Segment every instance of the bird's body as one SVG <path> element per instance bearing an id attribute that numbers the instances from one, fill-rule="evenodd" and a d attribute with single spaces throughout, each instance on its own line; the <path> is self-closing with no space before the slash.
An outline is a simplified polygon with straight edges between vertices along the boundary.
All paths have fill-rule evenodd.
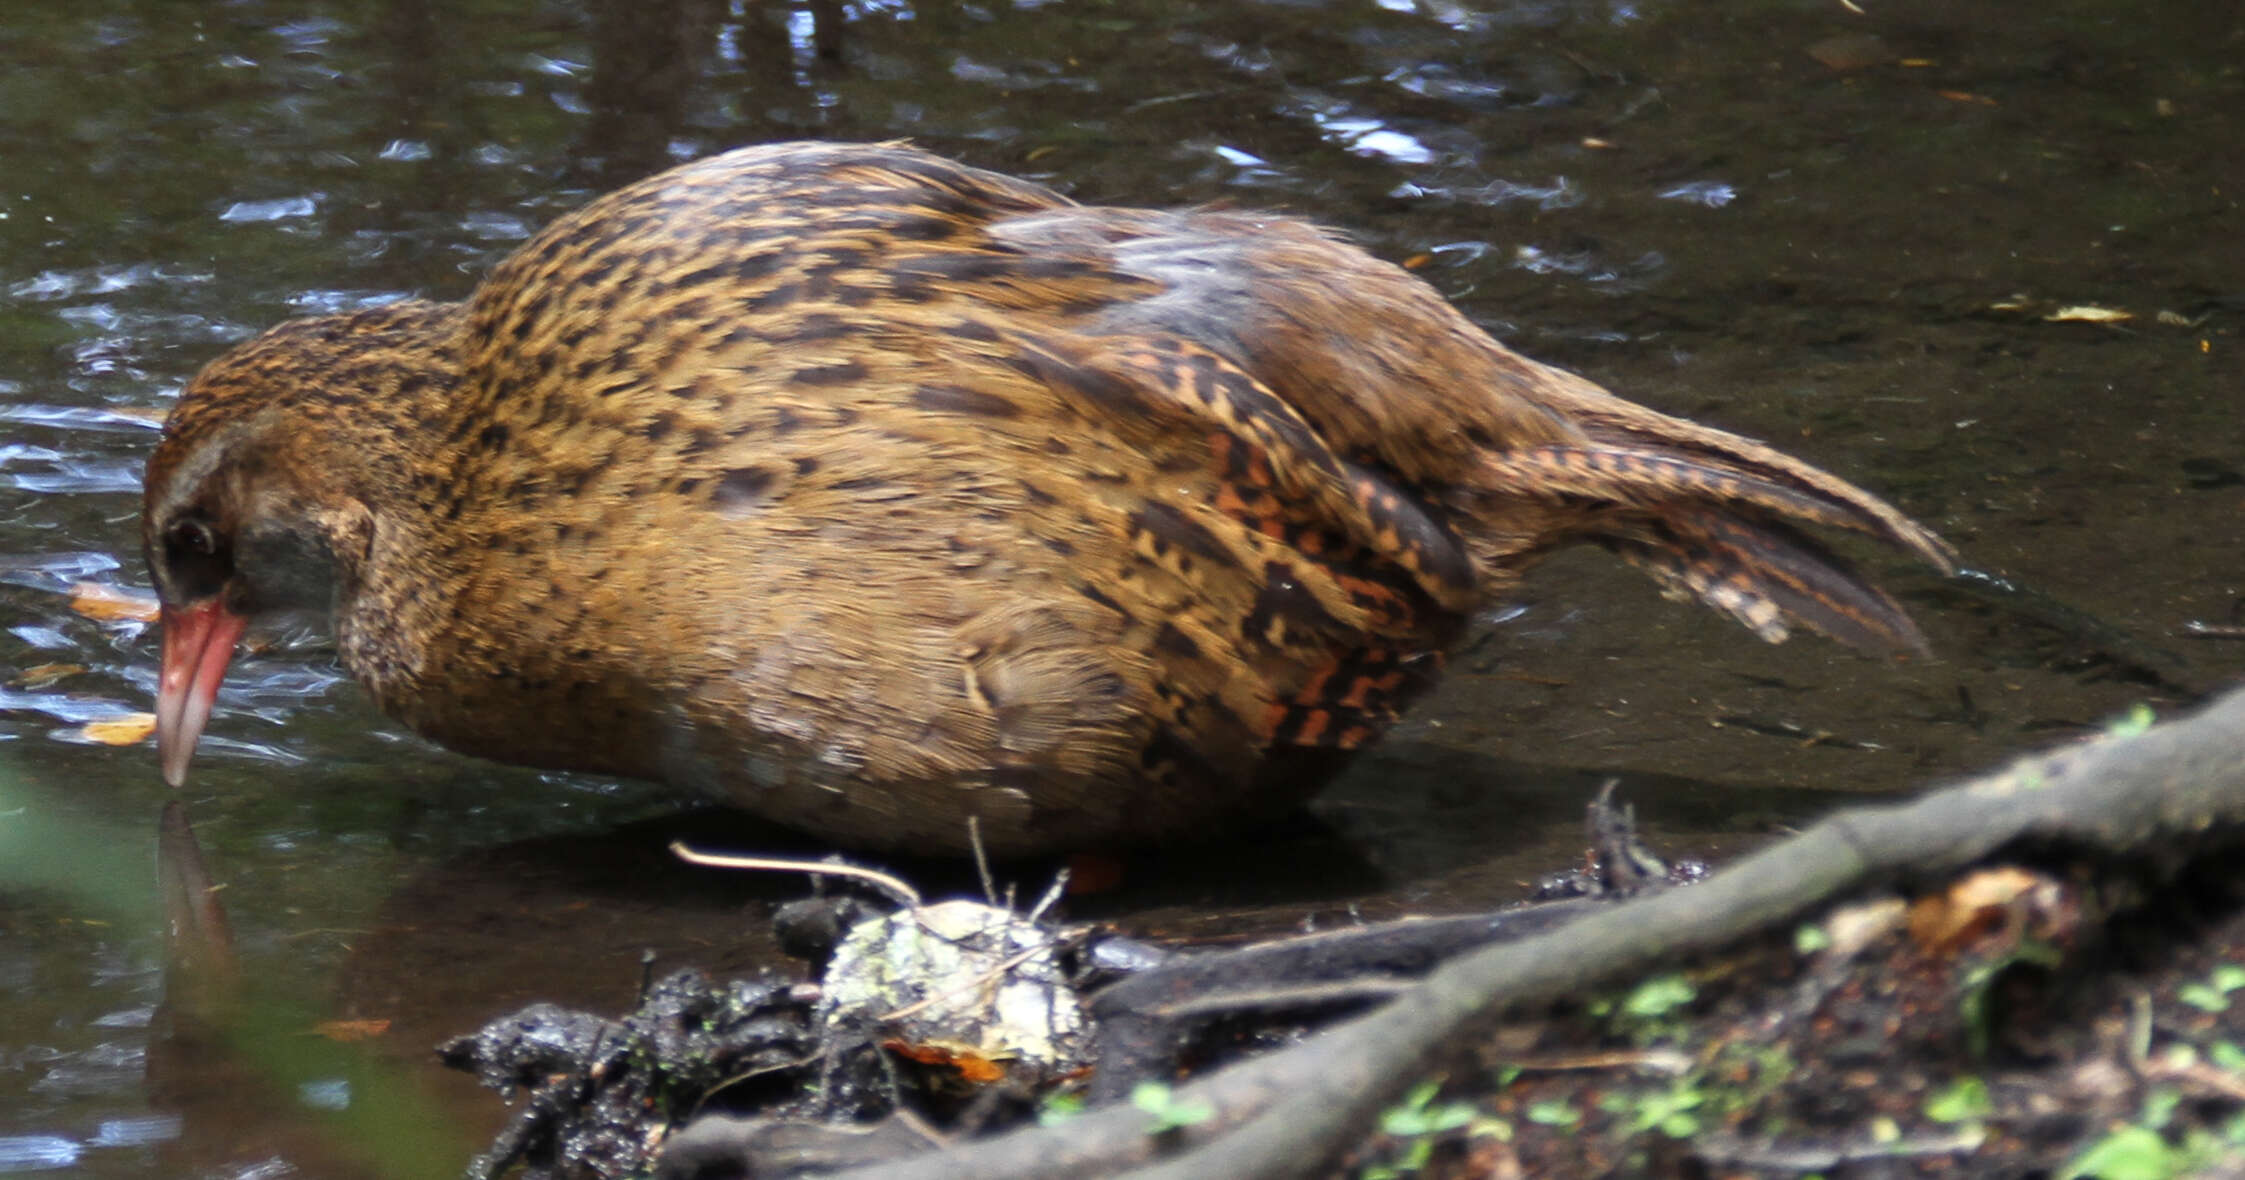
<path id="1" fill-rule="evenodd" d="M 1778 639 L 1790 617 L 1866 647 L 1918 645 L 1906 616 L 1788 520 L 1859 531 L 1945 564 L 1940 542 L 1867 493 L 1758 444 L 1652 412 L 1501 347 L 1417 279 L 1296 220 L 1229 212 L 1158 212 L 1080 207 L 1042 188 L 901 147 L 784 143 L 716 156 L 623 189 L 558 222 L 523 246 L 461 303 L 410 303 L 283 325 L 212 363 L 181 398 L 148 472 L 147 538 L 166 612 L 166 773 L 179 777 L 243 618 L 273 606 L 332 605 L 342 659 L 384 710 L 448 746 L 502 760 L 662 779 L 847 844 L 956 850 L 973 816 L 991 850 L 1020 852 L 1187 834 L 1300 797 L 1433 682 L 1466 617 L 1551 549 L 1596 542 Z"/>

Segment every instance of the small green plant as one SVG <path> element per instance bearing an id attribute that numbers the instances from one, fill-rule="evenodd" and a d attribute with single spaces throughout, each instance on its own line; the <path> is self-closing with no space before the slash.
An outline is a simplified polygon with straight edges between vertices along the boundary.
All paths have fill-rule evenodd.
<path id="1" fill-rule="evenodd" d="M 2031 938 L 2023 938 L 2007 952 L 1970 968 L 1962 978 L 1959 999 L 1959 1018 L 1966 1032 L 1970 1052 L 1976 1059 L 1986 1057 L 1992 1037 L 1992 1013 L 1990 1001 L 1993 985 L 2006 969 L 2021 964 L 2053 969 L 2063 962 L 2062 952 L 2051 943 Z"/>
<path id="2" fill-rule="evenodd" d="M 1529 1121 L 1540 1125 L 1567 1128 L 1580 1124 L 1582 1115 L 1565 1101 L 1556 1099 L 1532 1101 L 1525 1109 L 1524 1114 Z"/>
<path id="3" fill-rule="evenodd" d="M 1646 979 L 1618 999 L 1608 996 L 1592 1000 L 1586 1008 L 1593 1017 L 1610 1020 L 1616 1031 L 1627 1035 L 1638 1045 L 1649 1045 L 1676 1037 L 1683 1031 L 1679 1012 L 1696 998 L 1696 990 L 1681 974 L 1668 974 Z"/>
<path id="4" fill-rule="evenodd" d="M 1639 984 L 1623 1001 L 1621 1010 L 1625 1015 L 1646 1019 L 1661 1018 L 1688 1004 L 1696 998 L 1696 992 L 1692 985 L 1680 975 L 1671 974 L 1651 978 Z"/>
<path id="5" fill-rule="evenodd" d="M 1382 1132 L 1400 1138 L 1421 1137 L 1459 1128 L 1468 1125 L 1475 1118 L 1475 1108 L 1470 1104 L 1459 1102 L 1432 1105 L 1432 1100 L 1439 1090 L 1439 1080 L 1428 1080 L 1414 1087 L 1401 1102 L 1383 1113 L 1380 1124 Z"/>
<path id="6" fill-rule="evenodd" d="M 1180 1098 L 1170 1086 L 1160 1082 L 1149 1081 L 1139 1083 L 1129 1095 L 1132 1105 L 1152 1117 L 1153 1124 L 1149 1129 L 1150 1134 L 1161 1134 L 1207 1122 L 1215 1115 L 1214 1107 L 1204 1100 L 1188 1100 Z"/>
<path id="7" fill-rule="evenodd" d="M 2158 1130 L 2138 1124 L 2132 1124 L 2116 1130 L 2081 1153 L 2059 1175 L 2059 1180 L 2078 1180 L 2088 1176 L 2100 1180 L 2178 1180 L 2206 1162 L 2205 1145 L 2170 1144 Z"/>
<path id="8" fill-rule="evenodd" d="M 1364 1180 L 1393 1180 L 1415 1174 L 1427 1165 L 1439 1135 L 1466 1127 L 1476 1122 L 1476 1110 L 1472 1105 L 1461 1102 L 1434 1104 L 1433 1100 L 1440 1087 L 1440 1080 L 1428 1080 L 1412 1088 L 1400 1103 L 1383 1112 L 1379 1125 L 1383 1132 L 1400 1141 L 1398 1157 L 1392 1162 L 1367 1168 L 1362 1174 Z"/>
<path id="9" fill-rule="evenodd" d="M 1955 1124 L 1987 1118 L 1994 1113 L 1994 1104 L 1985 1082 L 1975 1074 L 1955 1078 L 1951 1083 L 1928 1096 L 1924 1108 L 1927 1117 L 1937 1122 Z"/>
<path id="10" fill-rule="evenodd" d="M 1697 1134 L 1702 1126 L 1695 1111 L 1707 1100 L 1695 1077 L 1678 1078 L 1666 1089 L 1635 1092 L 1610 1092 L 1599 1101 L 1601 1109 L 1626 1118 L 1628 1133 L 1634 1134 L 1653 1129 L 1671 1138 L 1684 1139 Z"/>
<path id="11" fill-rule="evenodd" d="M 1051 1126 L 1064 1122 L 1079 1115 L 1085 1106 L 1085 1097 L 1083 1091 L 1065 1090 L 1051 1093 L 1038 1105 L 1037 1118 L 1040 1125 Z"/>
<path id="12" fill-rule="evenodd" d="M 2118 739 L 2126 739 L 2138 736 L 2149 730 L 2156 721 L 2155 713 L 2147 703 L 2137 702 L 2125 714 L 2106 723 L 2105 730 L 2111 736 Z"/>
<path id="13" fill-rule="evenodd" d="M 2213 969 L 2205 983 L 2195 982 L 2182 985 L 2177 989 L 2177 998 L 2183 1002 L 2208 1013 L 2221 1013 L 2229 1008 L 2231 993 L 2245 988 L 2245 966 L 2224 963 Z"/>
<path id="14" fill-rule="evenodd" d="M 2184 1098 L 2179 1090 L 2170 1086 L 2154 1087 L 2146 1094 L 2139 1120 L 2141 1124 L 2157 1129 L 2166 1129 Z"/>
<path id="15" fill-rule="evenodd" d="M 2137 1122 L 2117 1128 L 2082 1151 L 2057 1174 L 2057 1180 L 2174 1180 L 2193 1175 L 2224 1154 L 2226 1148 L 2245 1142 L 2245 1115 L 2234 1119 L 2218 1133 L 2195 1127 L 2174 1138 L 2165 1132 L 2183 1098 L 2173 1087 L 2156 1087 L 2147 1095 Z"/>

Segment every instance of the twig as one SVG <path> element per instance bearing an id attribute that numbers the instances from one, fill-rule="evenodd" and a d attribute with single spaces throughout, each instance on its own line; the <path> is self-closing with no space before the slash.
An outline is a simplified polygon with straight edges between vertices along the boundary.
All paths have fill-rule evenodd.
<path id="1" fill-rule="evenodd" d="M 1694 1140 L 1693 1151 L 1702 1159 L 1712 1164 L 1807 1173 L 1834 1169 L 1852 1163 L 1954 1154 L 1975 1150 L 1987 1139 L 1986 1129 L 1967 1127 L 1948 1132 L 1901 1137 L 1890 1141 L 1854 1141 L 1829 1144 L 1789 1143 L 1778 1141 L 1753 1143 L 1720 1132 Z"/>
<path id="2" fill-rule="evenodd" d="M 847 877 L 871 884 L 907 907 L 919 907 L 923 902 L 917 890 L 901 879 L 879 870 L 838 861 L 738 856 L 703 852 L 692 848 L 681 840 L 673 840 L 668 847 L 682 861 L 700 866 L 759 871 L 799 872 L 808 874 Z"/>
<path id="3" fill-rule="evenodd" d="M 1693 1058 L 1675 1050 L 1656 1047 L 1638 1050 L 1529 1057 L 1505 1057 L 1504 1065 L 1526 1072 L 1554 1072 L 1589 1071 L 1623 1068 L 1644 1070 L 1668 1076 L 1683 1076 L 1697 1065 Z"/>
<path id="4" fill-rule="evenodd" d="M 973 861 L 976 867 L 985 902 L 995 908 L 1001 904 L 979 828 L 979 816 L 970 816 L 966 819 Z"/>
<path id="5" fill-rule="evenodd" d="M 1039 923 L 1047 912 L 1065 895 L 1067 885 L 1071 877 L 1068 866 L 1062 866 L 1055 874 L 1052 883 L 1023 919 L 1032 924 Z"/>

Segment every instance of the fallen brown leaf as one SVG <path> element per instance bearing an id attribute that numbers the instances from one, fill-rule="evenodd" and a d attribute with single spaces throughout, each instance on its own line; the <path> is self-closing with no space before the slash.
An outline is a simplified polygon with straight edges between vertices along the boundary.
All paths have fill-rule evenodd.
<path id="1" fill-rule="evenodd" d="M 11 682 L 18 688 L 35 689 L 49 686 L 64 678 L 87 671 L 84 665 L 57 663 L 38 665 L 26 669 Z"/>
<path id="2" fill-rule="evenodd" d="M 323 1022 L 314 1026 L 313 1031 L 316 1035 L 337 1043 L 352 1043 L 370 1040 L 385 1034 L 392 1023 L 387 1019 L 364 1019 L 360 1020 L 339 1020 Z"/>
<path id="3" fill-rule="evenodd" d="M 147 739 L 154 732 L 157 717 L 150 713 L 133 713 L 89 722 L 80 728 L 80 734 L 88 740 L 111 746 L 127 746 L 137 744 Z"/>
<path id="4" fill-rule="evenodd" d="M 2017 867 L 2000 867 L 1982 871 L 1957 881 L 1947 891 L 1922 897 L 1909 906 L 1908 927 L 1914 942 L 1928 954 L 1950 953 L 1964 942 L 1999 922 L 2009 907 L 2049 883 L 2045 877 Z"/>
<path id="5" fill-rule="evenodd" d="M 71 592 L 71 608 L 86 617 L 102 621 L 121 621 L 155 622 L 159 616 L 159 604 L 155 598 L 98 583 L 80 582 L 73 585 Z"/>
<path id="6" fill-rule="evenodd" d="M 892 1037 L 880 1043 L 884 1049 L 919 1063 L 954 1068 L 964 1081 L 977 1084 L 989 1084 L 1002 1080 L 1007 1072 L 1005 1065 L 984 1055 L 981 1051 L 968 1046 L 938 1042 L 912 1042 Z"/>
<path id="7" fill-rule="evenodd" d="M 1807 47 L 1806 52 L 1821 64 L 1836 71 L 1851 71 L 1885 64 L 1895 59 L 1896 55 L 1881 38 L 1873 34 L 1862 33 L 1837 35 L 1817 42 Z"/>

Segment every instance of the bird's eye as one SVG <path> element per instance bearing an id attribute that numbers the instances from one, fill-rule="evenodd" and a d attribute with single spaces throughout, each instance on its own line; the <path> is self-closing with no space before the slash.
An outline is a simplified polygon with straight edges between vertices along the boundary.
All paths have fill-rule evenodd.
<path id="1" fill-rule="evenodd" d="M 212 556 L 218 551 L 217 538 L 208 524 L 200 520 L 189 518 L 175 523 L 167 533 L 167 546 L 177 555 Z"/>

